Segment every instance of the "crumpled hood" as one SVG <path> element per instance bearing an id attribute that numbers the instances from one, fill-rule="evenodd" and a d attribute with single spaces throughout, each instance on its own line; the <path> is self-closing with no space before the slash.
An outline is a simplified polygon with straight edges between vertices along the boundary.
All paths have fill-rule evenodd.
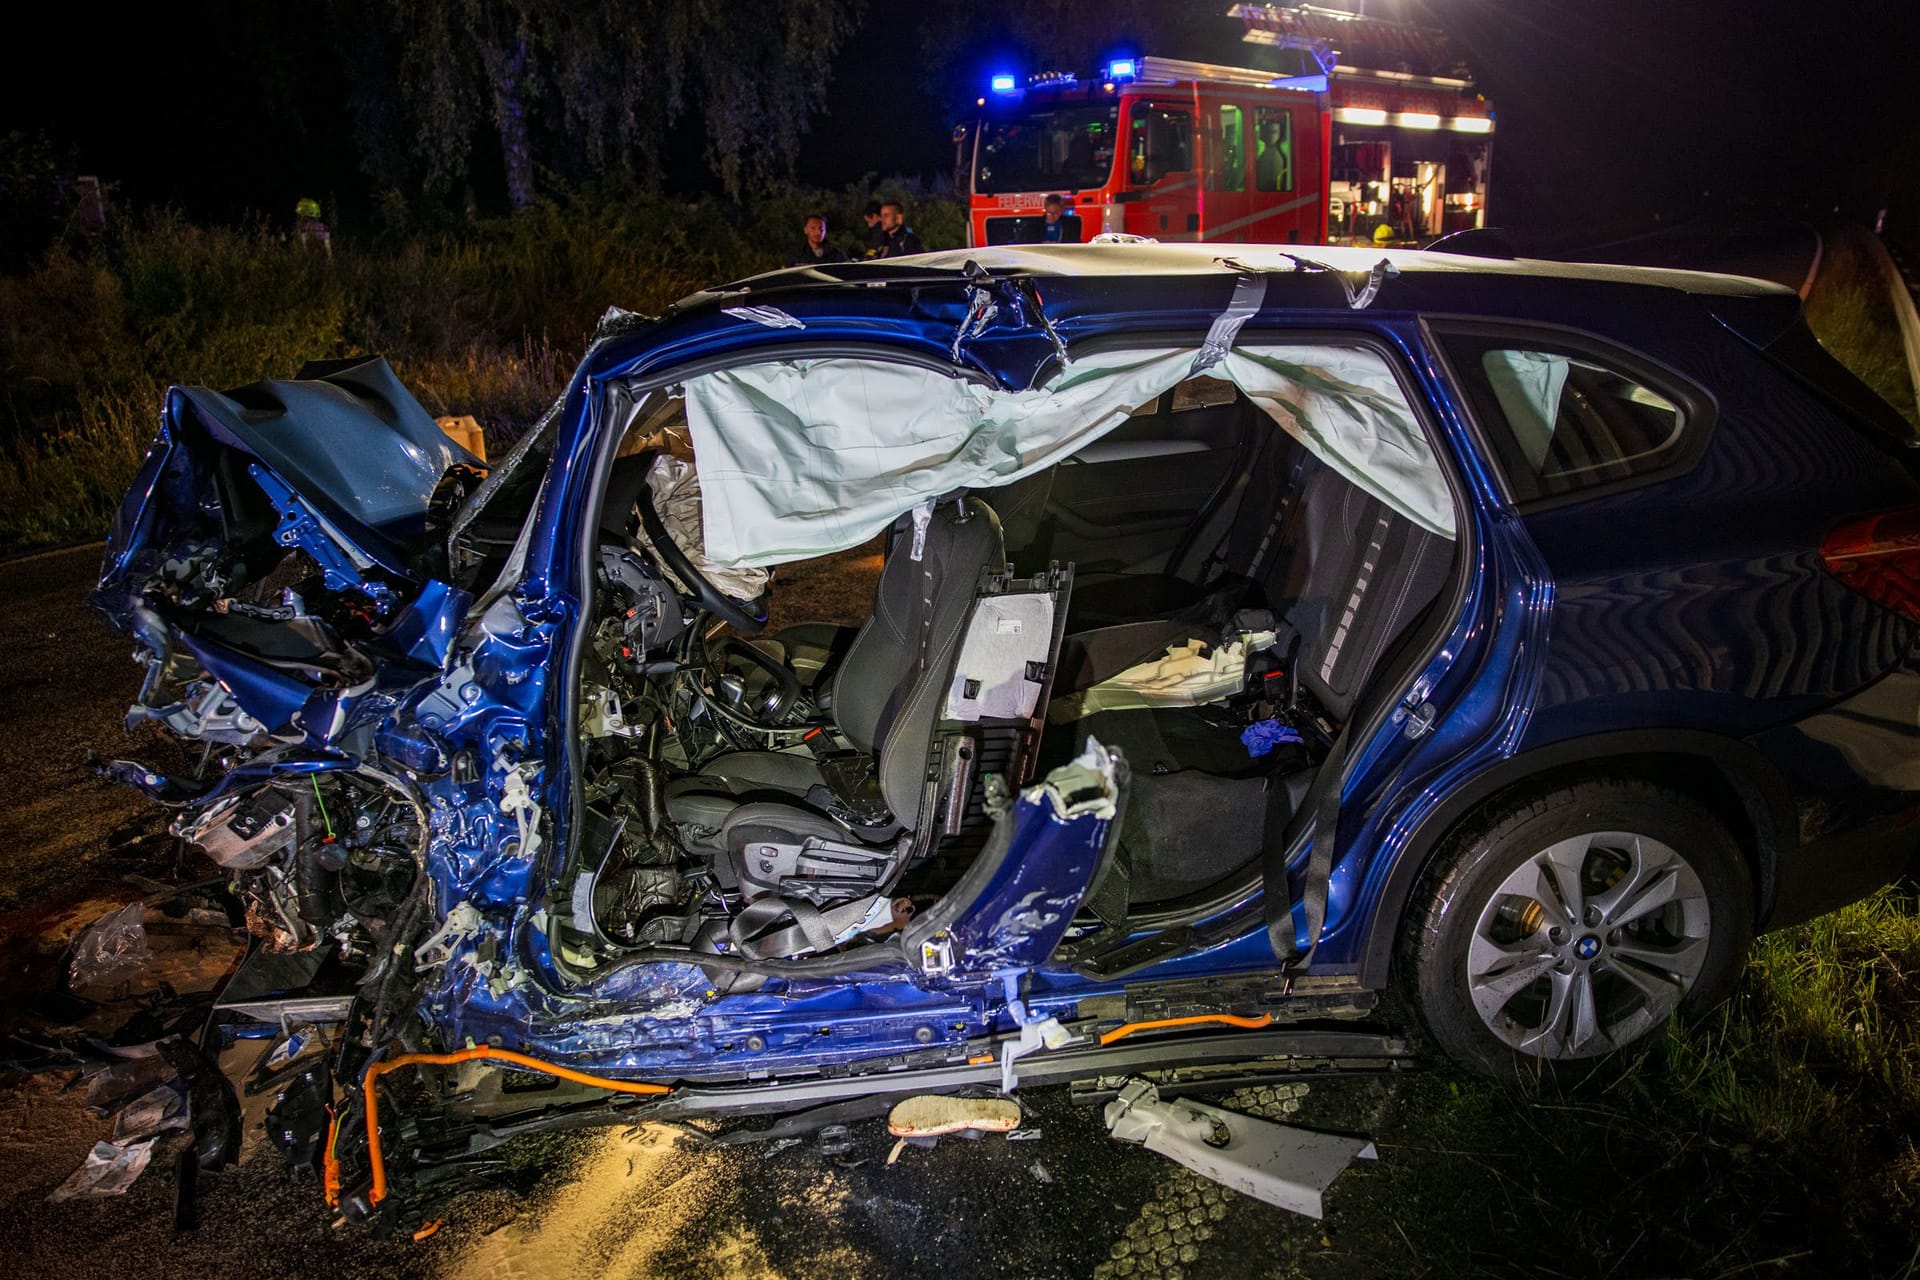
<path id="1" fill-rule="evenodd" d="M 353 720 L 353 706 L 378 690 L 397 690 L 442 667 L 471 597 L 438 579 L 443 520 L 430 519 L 437 501 L 447 509 L 465 492 L 464 477 L 477 481 L 483 464 L 447 437 L 378 356 L 304 366 L 298 377 L 223 391 L 179 386 L 168 393 L 160 431 L 111 527 L 101 577 L 90 600 L 110 621 L 133 636 L 151 666 L 132 719 L 159 719 L 184 737 L 249 743 L 264 733 L 284 742 L 337 745 Z"/>
<path id="2" fill-rule="evenodd" d="M 215 437 L 242 448 L 260 460 L 350 540 L 391 571 L 406 573 L 417 560 L 426 512 L 439 481 L 453 465 L 481 466 L 480 461 L 450 439 L 400 382 L 383 356 L 308 364 L 291 380 L 262 381 L 224 393 L 198 387 L 177 388 L 176 395 L 192 406 Z"/>

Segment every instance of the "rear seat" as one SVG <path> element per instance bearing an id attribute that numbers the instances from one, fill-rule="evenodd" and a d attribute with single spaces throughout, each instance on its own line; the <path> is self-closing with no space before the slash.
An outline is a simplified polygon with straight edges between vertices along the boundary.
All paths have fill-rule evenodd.
<path id="1" fill-rule="evenodd" d="M 1184 595 L 1173 588 L 1128 592 L 1124 580 L 1105 583 L 1089 618 L 1076 587 L 1058 691 L 1084 688 L 1199 632 L 1205 618 L 1224 620 L 1238 608 L 1267 607 L 1280 622 L 1280 649 L 1293 652 L 1299 681 L 1336 720 L 1344 721 L 1386 648 L 1443 589 L 1454 549 L 1451 541 L 1425 531 L 1283 436 L 1256 461 L 1219 563 L 1204 588 L 1187 584 L 1185 607 L 1168 609 L 1167 601 Z"/>
<path id="2" fill-rule="evenodd" d="M 1283 649 L 1297 643 L 1293 666 L 1300 682 L 1335 720 L 1344 723 L 1386 649 L 1443 590 L 1451 566 L 1453 542 L 1424 530 L 1316 459 L 1309 467 L 1269 575 L 1261 584 L 1268 606 L 1281 615 Z"/>
<path id="3" fill-rule="evenodd" d="M 1056 694 L 1086 688 L 1191 637 L 1215 634 L 1237 609 L 1262 606 L 1275 614 L 1279 641 L 1302 688 L 1337 722 L 1345 723 L 1385 650 L 1444 589 L 1454 545 L 1418 527 L 1283 436 L 1255 467 L 1225 546 L 1224 561 L 1187 609 L 1157 614 L 1146 602 L 1135 618 L 1068 634 L 1055 687 Z M 1122 825 L 1118 879 L 1106 894 L 1137 908 L 1179 901 L 1257 858 L 1269 823 L 1284 823 L 1303 800 L 1315 773 L 1302 746 L 1258 758 L 1251 757 L 1240 740 L 1240 725 L 1216 706 L 1101 711 L 1043 737 L 1042 760 L 1063 759 L 1090 735 L 1122 750 L 1132 766 L 1132 790 Z M 1125 602 L 1109 587 L 1108 606 Z M 1111 902 L 1101 918 L 1122 913 Z"/>

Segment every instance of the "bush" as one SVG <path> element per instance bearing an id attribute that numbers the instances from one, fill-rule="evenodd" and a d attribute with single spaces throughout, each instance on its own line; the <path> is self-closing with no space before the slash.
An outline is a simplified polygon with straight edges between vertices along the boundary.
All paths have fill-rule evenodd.
<path id="1" fill-rule="evenodd" d="M 497 448 L 537 416 L 560 390 L 600 315 L 613 306 L 649 314 L 698 289 L 778 267 L 810 212 L 822 210 L 849 249 L 865 235 L 857 213 L 869 198 L 901 198 L 928 247 L 948 247 L 964 241 L 964 205 L 949 189 L 895 179 L 832 191 L 794 189 L 747 210 L 718 199 L 574 197 L 456 230 L 384 232 L 362 243 L 338 233 L 332 255 L 307 248 L 262 221 L 231 228 L 200 227 L 167 210 L 116 225 L 95 241 L 56 241 L 26 273 L 0 279 L 0 547 L 15 548 L 98 537 L 152 437 L 163 391 L 169 383 L 227 387 L 290 374 L 308 359 L 384 353 L 432 413 L 475 415 Z"/>

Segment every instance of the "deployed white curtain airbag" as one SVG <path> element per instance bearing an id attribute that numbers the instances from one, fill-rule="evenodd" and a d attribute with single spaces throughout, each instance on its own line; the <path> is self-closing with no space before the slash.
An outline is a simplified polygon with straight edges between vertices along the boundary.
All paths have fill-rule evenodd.
<path id="1" fill-rule="evenodd" d="M 1560 405 L 1569 370 L 1569 358 L 1558 354 L 1510 349 L 1487 350 L 1481 362 L 1505 418 L 1524 454 L 1536 473 L 1542 471 L 1557 423 Z"/>
<path id="2" fill-rule="evenodd" d="M 704 530 L 709 557 L 724 565 L 770 565 L 860 545 L 920 501 L 960 488 L 997 486 L 1057 463 L 1110 431 L 1188 375 L 1194 349 L 1111 350 L 1077 358 L 1044 387 L 1008 393 L 919 366 L 860 359 L 774 361 L 725 369 L 686 380 L 687 414 L 704 496 Z M 1207 375 L 1231 381 L 1306 447 L 1349 480 L 1428 530 L 1451 538 L 1455 526 L 1450 493 L 1423 433 L 1387 363 L 1369 350 L 1335 347 L 1271 346 L 1230 351 Z"/>

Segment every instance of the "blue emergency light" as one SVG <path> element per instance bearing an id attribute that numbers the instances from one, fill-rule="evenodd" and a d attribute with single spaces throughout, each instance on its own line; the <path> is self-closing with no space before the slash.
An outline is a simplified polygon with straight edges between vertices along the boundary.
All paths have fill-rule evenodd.
<path id="1" fill-rule="evenodd" d="M 996 74 L 991 77 L 990 84 L 992 92 L 999 94 L 1010 94 L 1016 91 L 1016 78 L 1010 74 Z"/>
<path id="2" fill-rule="evenodd" d="M 1114 81 L 1133 80 L 1137 74 L 1137 67 L 1136 60 L 1132 58 L 1112 59 L 1107 65 L 1107 80 Z"/>

